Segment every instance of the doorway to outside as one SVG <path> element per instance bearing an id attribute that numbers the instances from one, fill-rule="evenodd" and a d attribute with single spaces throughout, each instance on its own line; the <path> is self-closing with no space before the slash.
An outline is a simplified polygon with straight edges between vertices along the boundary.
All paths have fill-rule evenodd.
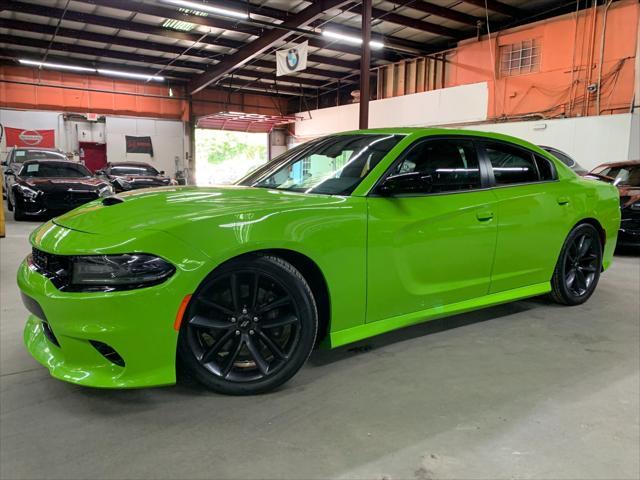
<path id="1" fill-rule="evenodd" d="M 196 159 L 196 184 L 201 185 L 216 185 L 233 183 L 244 176 L 250 171 L 267 162 L 268 158 L 268 133 L 251 133 L 205 129 L 195 129 Z"/>

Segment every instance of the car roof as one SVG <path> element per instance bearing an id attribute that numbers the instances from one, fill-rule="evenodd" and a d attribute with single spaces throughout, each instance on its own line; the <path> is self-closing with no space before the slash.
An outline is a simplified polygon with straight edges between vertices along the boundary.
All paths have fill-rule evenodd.
<path id="1" fill-rule="evenodd" d="M 636 166 L 640 166 L 640 160 L 628 160 L 630 161 L 613 162 L 601 164 L 594 168 L 594 171 L 596 168 L 609 167 L 615 167 Z"/>
<path id="2" fill-rule="evenodd" d="M 339 135 L 357 134 L 414 135 L 414 134 L 438 136 L 456 135 L 462 135 L 470 137 L 477 137 L 495 140 L 499 140 L 522 145 L 528 148 L 540 149 L 542 148 L 530 142 L 520 138 L 498 133 L 469 129 L 438 127 L 401 127 L 399 128 L 378 128 L 363 130 L 356 130 L 339 133 Z"/>
<path id="3" fill-rule="evenodd" d="M 156 168 L 148 163 L 142 162 L 112 162 L 107 166 L 111 167 L 126 166 L 140 166 L 149 167 Z"/>
<path id="4" fill-rule="evenodd" d="M 85 165 L 81 164 L 81 163 L 70 160 L 66 160 L 50 158 L 51 159 L 45 158 L 41 159 L 34 159 L 23 162 L 23 165 L 27 165 L 43 163 L 48 163 L 67 164 L 80 165 L 84 167 Z"/>
<path id="5" fill-rule="evenodd" d="M 59 153 L 63 153 L 57 148 L 43 147 L 12 147 L 16 150 L 33 151 L 47 151 Z"/>

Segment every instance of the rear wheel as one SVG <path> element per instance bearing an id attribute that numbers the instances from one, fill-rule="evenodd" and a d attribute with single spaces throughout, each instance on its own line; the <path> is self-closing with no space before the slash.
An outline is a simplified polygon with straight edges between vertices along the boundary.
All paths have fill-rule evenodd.
<path id="1" fill-rule="evenodd" d="M 317 332 L 317 310 L 313 295 L 306 281 L 294 266 L 277 257 L 258 256 L 239 259 L 228 263 L 217 270 L 202 284 L 192 298 L 182 323 L 179 341 L 179 355 L 183 363 L 198 380 L 209 388 L 220 393 L 240 395 L 261 393 L 274 389 L 288 380 L 302 367 L 312 350 Z"/>
<path id="2" fill-rule="evenodd" d="M 584 303 L 593 293 L 598 283 L 602 265 L 602 246 L 599 233 L 594 226 L 587 224 L 580 224 L 572 230 L 566 240 L 557 263 L 552 279 L 552 298 L 558 303 L 566 305 L 578 305 Z"/>

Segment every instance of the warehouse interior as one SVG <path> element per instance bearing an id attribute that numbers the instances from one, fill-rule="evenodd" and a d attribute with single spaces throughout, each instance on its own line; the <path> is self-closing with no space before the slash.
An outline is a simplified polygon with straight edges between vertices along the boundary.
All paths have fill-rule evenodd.
<path id="1" fill-rule="evenodd" d="M 463 479 L 640 479 L 640 185 L 626 182 L 640 171 L 640 2 L 629 0 L 0 0 L 0 156 L 3 161 L 3 205 L 0 220 L 0 479 L 44 478 Z M 355 336 L 355 319 L 332 337 L 335 311 L 348 318 L 362 302 L 365 327 L 378 300 L 382 325 L 400 315 L 375 293 L 394 289 L 397 250 L 385 257 L 382 242 L 418 255 L 396 267 L 401 274 L 447 261 L 478 267 L 483 261 L 469 245 L 480 245 L 483 233 L 474 225 L 464 242 L 449 231 L 458 225 L 445 222 L 431 248 L 417 249 L 418 234 L 431 235 L 428 223 L 401 228 L 401 222 L 418 209 L 412 206 L 386 210 L 363 207 L 369 219 L 363 235 L 380 234 L 365 245 L 351 229 L 359 207 L 348 203 L 378 170 L 366 163 L 363 182 L 345 194 L 333 192 L 325 204 L 297 206 L 295 198 L 313 191 L 281 192 L 259 188 L 284 199 L 271 212 L 268 195 L 242 198 L 248 180 L 339 134 L 419 135 L 432 135 L 507 140 L 514 138 L 555 157 L 557 181 L 575 173 L 584 186 L 609 180 L 615 208 L 592 207 L 602 243 L 598 270 L 587 303 L 565 308 L 548 297 L 551 286 L 514 300 L 493 298 L 482 311 L 463 305 L 445 317 L 448 302 L 420 300 L 421 309 L 434 308 L 433 321 L 404 320 L 393 327 L 371 327 L 371 338 Z M 172 335 L 175 382 L 152 382 L 155 369 L 140 384 L 93 385 L 72 374 L 55 374 L 54 353 L 47 360 L 34 354 L 26 319 L 33 316 L 26 277 L 35 247 L 61 248 L 55 254 L 106 256 L 139 240 L 143 255 L 155 246 L 148 233 L 163 230 L 168 254 L 196 237 L 217 243 L 223 232 L 240 245 L 261 244 L 269 256 L 333 225 L 343 238 L 329 237 L 303 252 L 319 251 L 335 264 L 336 287 L 322 268 L 282 253 L 308 282 L 320 326 L 309 359 L 294 378 L 264 395 L 229 396 L 206 388 L 183 366 L 175 342 L 194 299 L 217 269 L 190 285 L 167 315 Z M 30 168 L 29 152 L 82 166 L 96 202 L 45 217 L 22 210 L 15 194 L 35 187 L 22 177 Z M 532 238 L 506 249 L 514 265 L 554 250 L 537 240 L 552 237 L 559 220 L 548 210 L 527 227 L 539 204 L 523 203 L 528 191 L 511 198 L 513 221 L 495 235 L 496 242 L 526 228 Z M 103 215 L 105 230 L 91 229 L 91 205 L 115 209 L 157 190 L 185 194 L 122 217 Z M 199 221 L 214 213 L 176 210 L 201 201 L 235 217 L 198 229 Z M 198 271 L 203 248 L 184 249 L 173 271 Z M 101 319 L 118 308 L 82 314 L 85 331 L 110 331 Z M 298 208 L 304 211 L 294 224 L 275 223 L 268 237 L 260 239 L 260 227 Z M 50 275 L 42 290 L 56 301 L 85 294 L 57 291 Z M 64 243 L 67 234 L 91 234 L 76 252 Z M 384 261 L 356 273 L 358 252 Z M 562 193 L 557 203 L 577 209 L 590 202 Z M 150 171 L 139 187 L 133 173 L 114 174 L 118 168 Z M 286 174 L 308 178 L 311 159 Z M 408 282 L 408 296 L 437 287 Z M 97 376 L 124 367 L 116 361 L 98 369 Z M 365 200 L 389 175 L 389 170 L 363 194 Z M 338 173 L 347 168 L 337 153 L 331 157 Z M 483 191 L 490 189 L 478 149 Z M 77 372 L 85 372 L 71 356 L 61 357 Z M 104 290 L 111 300 L 136 294 Z M 139 348 L 140 354 L 158 355 L 154 345 Z M 163 302 L 161 291 L 140 309 Z M 391 214 L 398 215 L 382 227 L 374 222 Z M 621 181 L 610 168 L 631 172 Z M 471 288 L 462 279 L 455 288 Z"/>

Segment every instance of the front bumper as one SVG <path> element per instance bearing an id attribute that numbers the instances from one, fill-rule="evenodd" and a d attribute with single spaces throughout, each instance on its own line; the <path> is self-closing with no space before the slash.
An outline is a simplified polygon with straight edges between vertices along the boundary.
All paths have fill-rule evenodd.
<path id="1" fill-rule="evenodd" d="M 623 211 L 620 229 L 618 235 L 618 246 L 635 247 L 640 247 L 640 212 L 634 210 L 633 214 Z"/>
<path id="2" fill-rule="evenodd" d="M 173 384 L 176 379 L 176 353 L 178 334 L 174 327 L 177 312 L 185 295 L 192 293 L 205 274 L 204 262 L 193 260 L 186 271 L 176 259 L 179 254 L 184 258 L 185 247 L 178 241 L 162 242 L 162 232 L 155 232 L 154 239 L 163 256 L 178 266 L 176 273 L 164 283 L 155 286 L 125 291 L 101 292 L 66 292 L 58 290 L 50 280 L 41 274 L 26 260 L 19 267 L 17 280 L 25 305 L 31 312 L 24 329 L 24 342 L 31 355 L 49 370 L 53 377 L 81 385 L 104 388 L 146 387 Z M 46 226 L 45 239 L 64 236 L 65 240 L 75 239 L 76 246 L 86 242 L 97 243 L 100 236 L 79 233 L 57 226 Z"/>

